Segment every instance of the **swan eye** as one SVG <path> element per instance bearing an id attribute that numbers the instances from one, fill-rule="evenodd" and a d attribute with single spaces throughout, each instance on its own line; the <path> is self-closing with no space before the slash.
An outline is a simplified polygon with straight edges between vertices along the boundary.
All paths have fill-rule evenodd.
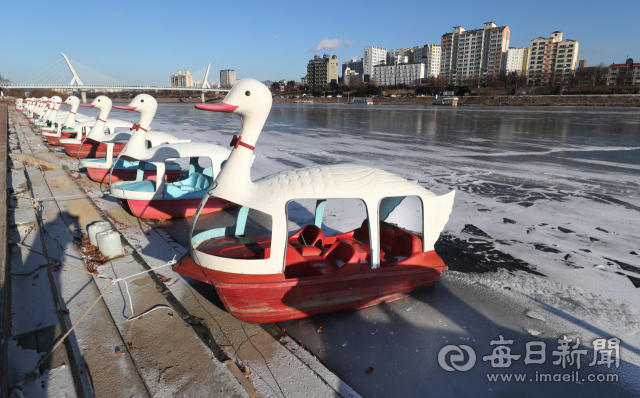
<path id="1" fill-rule="evenodd" d="M 250 96 L 251 95 L 250 91 L 246 91 L 245 94 L 246 96 Z"/>
<path id="2" fill-rule="evenodd" d="M 141 99 L 141 102 L 144 102 L 144 99 Z"/>

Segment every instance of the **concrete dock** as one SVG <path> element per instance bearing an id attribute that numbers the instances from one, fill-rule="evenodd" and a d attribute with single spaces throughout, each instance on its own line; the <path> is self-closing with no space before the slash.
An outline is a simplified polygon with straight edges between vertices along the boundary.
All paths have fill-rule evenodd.
<path id="1" fill-rule="evenodd" d="M 2 396 L 136 397 L 141 396 L 298 397 L 359 397 L 357 393 L 332 373 L 310 353 L 275 326 L 250 324 L 238 320 L 225 311 L 212 287 L 182 277 L 171 270 L 170 263 L 185 254 L 188 250 L 155 225 L 135 218 L 107 195 L 108 187 L 90 181 L 79 169 L 79 162 L 45 143 L 34 127 L 12 106 L 0 105 L 0 138 L 7 194 L 0 205 L 4 215 L 0 232 L 0 281 L 2 305 Z M 126 255 L 98 265 L 82 239 L 89 225 L 98 221 L 108 221 L 120 235 Z"/>

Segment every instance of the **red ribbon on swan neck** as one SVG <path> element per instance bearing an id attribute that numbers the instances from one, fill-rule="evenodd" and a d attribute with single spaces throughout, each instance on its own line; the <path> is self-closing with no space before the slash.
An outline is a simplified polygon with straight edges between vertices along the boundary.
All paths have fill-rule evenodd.
<path id="1" fill-rule="evenodd" d="M 132 131 L 133 130 L 139 131 L 140 129 L 146 132 L 148 132 L 148 130 L 143 128 L 138 124 L 136 124 L 134 123 L 132 127 Z"/>
<path id="2" fill-rule="evenodd" d="M 236 135 L 234 135 L 230 144 L 231 147 L 238 148 L 239 145 L 249 149 L 253 151 L 255 148 L 255 147 L 245 143 L 241 141 L 240 137 Z"/>

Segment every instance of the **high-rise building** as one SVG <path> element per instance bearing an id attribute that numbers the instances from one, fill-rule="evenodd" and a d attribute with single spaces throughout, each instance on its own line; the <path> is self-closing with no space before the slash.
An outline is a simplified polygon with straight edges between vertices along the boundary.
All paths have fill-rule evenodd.
<path id="1" fill-rule="evenodd" d="M 338 83 L 338 71 L 339 67 L 338 65 L 339 61 L 337 55 L 330 56 L 325 53 L 322 57 L 315 55 L 313 59 L 308 62 L 307 69 L 307 83 L 313 86 L 315 85 L 322 86 L 332 83 Z"/>
<path id="2" fill-rule="evenodd" d="M 386 48 L 377 47 L 373 46 L 369 46 L 364 48 L 364 82 L 369 82 L 369 78 L 373 73 L 373 66 L 378 65 L 386 61 L 387 57 L 387 52 Z"/>
<path id="3" fill-rule="evenodd" d="M 392 64 L 399 60 L 400 57 L 407 57 L 408 61 L 412 61 L 412 58 L 413 48 L 402 48 L 398 49 L 394 49 L 388 50 L 386 58 L 386 63 L 388 64 Z"/>
<path id="4" fill-rule="evenodd" d="M 413 57 L 412 62 L 421 62 L 425 64 L 425 77 L 428 78 L 438 77 L 440 72 L 441 54 L 441 45 L 433 44 L 429 44 L 422 47 L 415 47 L 413 53 Z"/>
<path id="5" fill-rule="evenodd" d="M 508 49 L 510 37 L 510 29 L 507 25 L 499 27 L 493 22 L 486 22 L 483 29 L 467 30 L 460 26 L 453 28 L 453 32 L 444 34 L 441 39 L 441 53 L 440 76 L 452 81 L 464 81 L 470 78 L 477 78 L 485 76 L 494 76 L 500 73 L 503 58 L 502 53 Z"/>
<path id="6" fill-rule="evenodd" d="M 194 85 L 193 77 L 188 69 L 186 69 L 184 74 L 180 70 L 175 74 L 171 74 L 170 77 L 171 87 L 193 87 Z"/>
<path id="7" fill-rule="evenodd" d="M 231 70 L 229 69 L 227 70 L 221 70 L 220 73 L 220 83 L 221 87 L 225 88 L 229 88 L 234 86 L 237 82 L 236 78 L 236 74 L 235 70 Z"/>
<path id="8" fill-rule="evenodd" d="M 526 74 L 529 62 L 529 57 L 530 49 L 525 47 L 510 47 L 507 51 L 503 53 L 503 61 L 501 66 L 504 71 L 508 73 L 517 72 L 521 76 L 526 76 Z"/>
<path id="9" fill-rule="evenodd" d="M 344 80 L 344 78 L 346 69 L 348 68 L 356 73 L 362 75 L 364 70 L 363 60 L 362 57 L 359 61 L 354 59 L 355 60 L 350 60 L 342 63 L 342 74 Z"/>
<path id="10" fill-rule="evenodd" d="M 541 37 L 531 40 L 531 51 L 527 76 L 527 83 L 535 85 L 547 85 L 555 83 L 567 83 L 572 76 L 575 70 L 578 57 L 579 45 L 578 41 L 567 39 L 563 40 L 563 33 L 557 31 L 551 33 L 551 38 L 543 38 Z"/>

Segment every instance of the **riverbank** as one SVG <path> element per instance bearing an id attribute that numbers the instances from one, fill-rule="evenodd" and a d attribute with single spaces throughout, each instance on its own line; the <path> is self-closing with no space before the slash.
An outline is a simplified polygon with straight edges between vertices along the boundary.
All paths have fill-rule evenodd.
<path id="1" fill-rule="evenodd" d="M 611 107 L 640 107 L 640 95 L 634 94 L 629 95 L 579 95 L 563 96 L 559 95 L 519 96 L 481 96 L 459 97 L 459 105 L 468 106 L 584 106 Z M 378 97 L 372 98 L 374 105 L 432 105 L 435 96 L 427 96 L 425 97 L 387 98 Z M 348 100 L 345 96 L 344 98 L 313 98 L 314 104 L 348 104 Z M 300 99 L 274 98 L 273 103 L 294 103 Z"/>

